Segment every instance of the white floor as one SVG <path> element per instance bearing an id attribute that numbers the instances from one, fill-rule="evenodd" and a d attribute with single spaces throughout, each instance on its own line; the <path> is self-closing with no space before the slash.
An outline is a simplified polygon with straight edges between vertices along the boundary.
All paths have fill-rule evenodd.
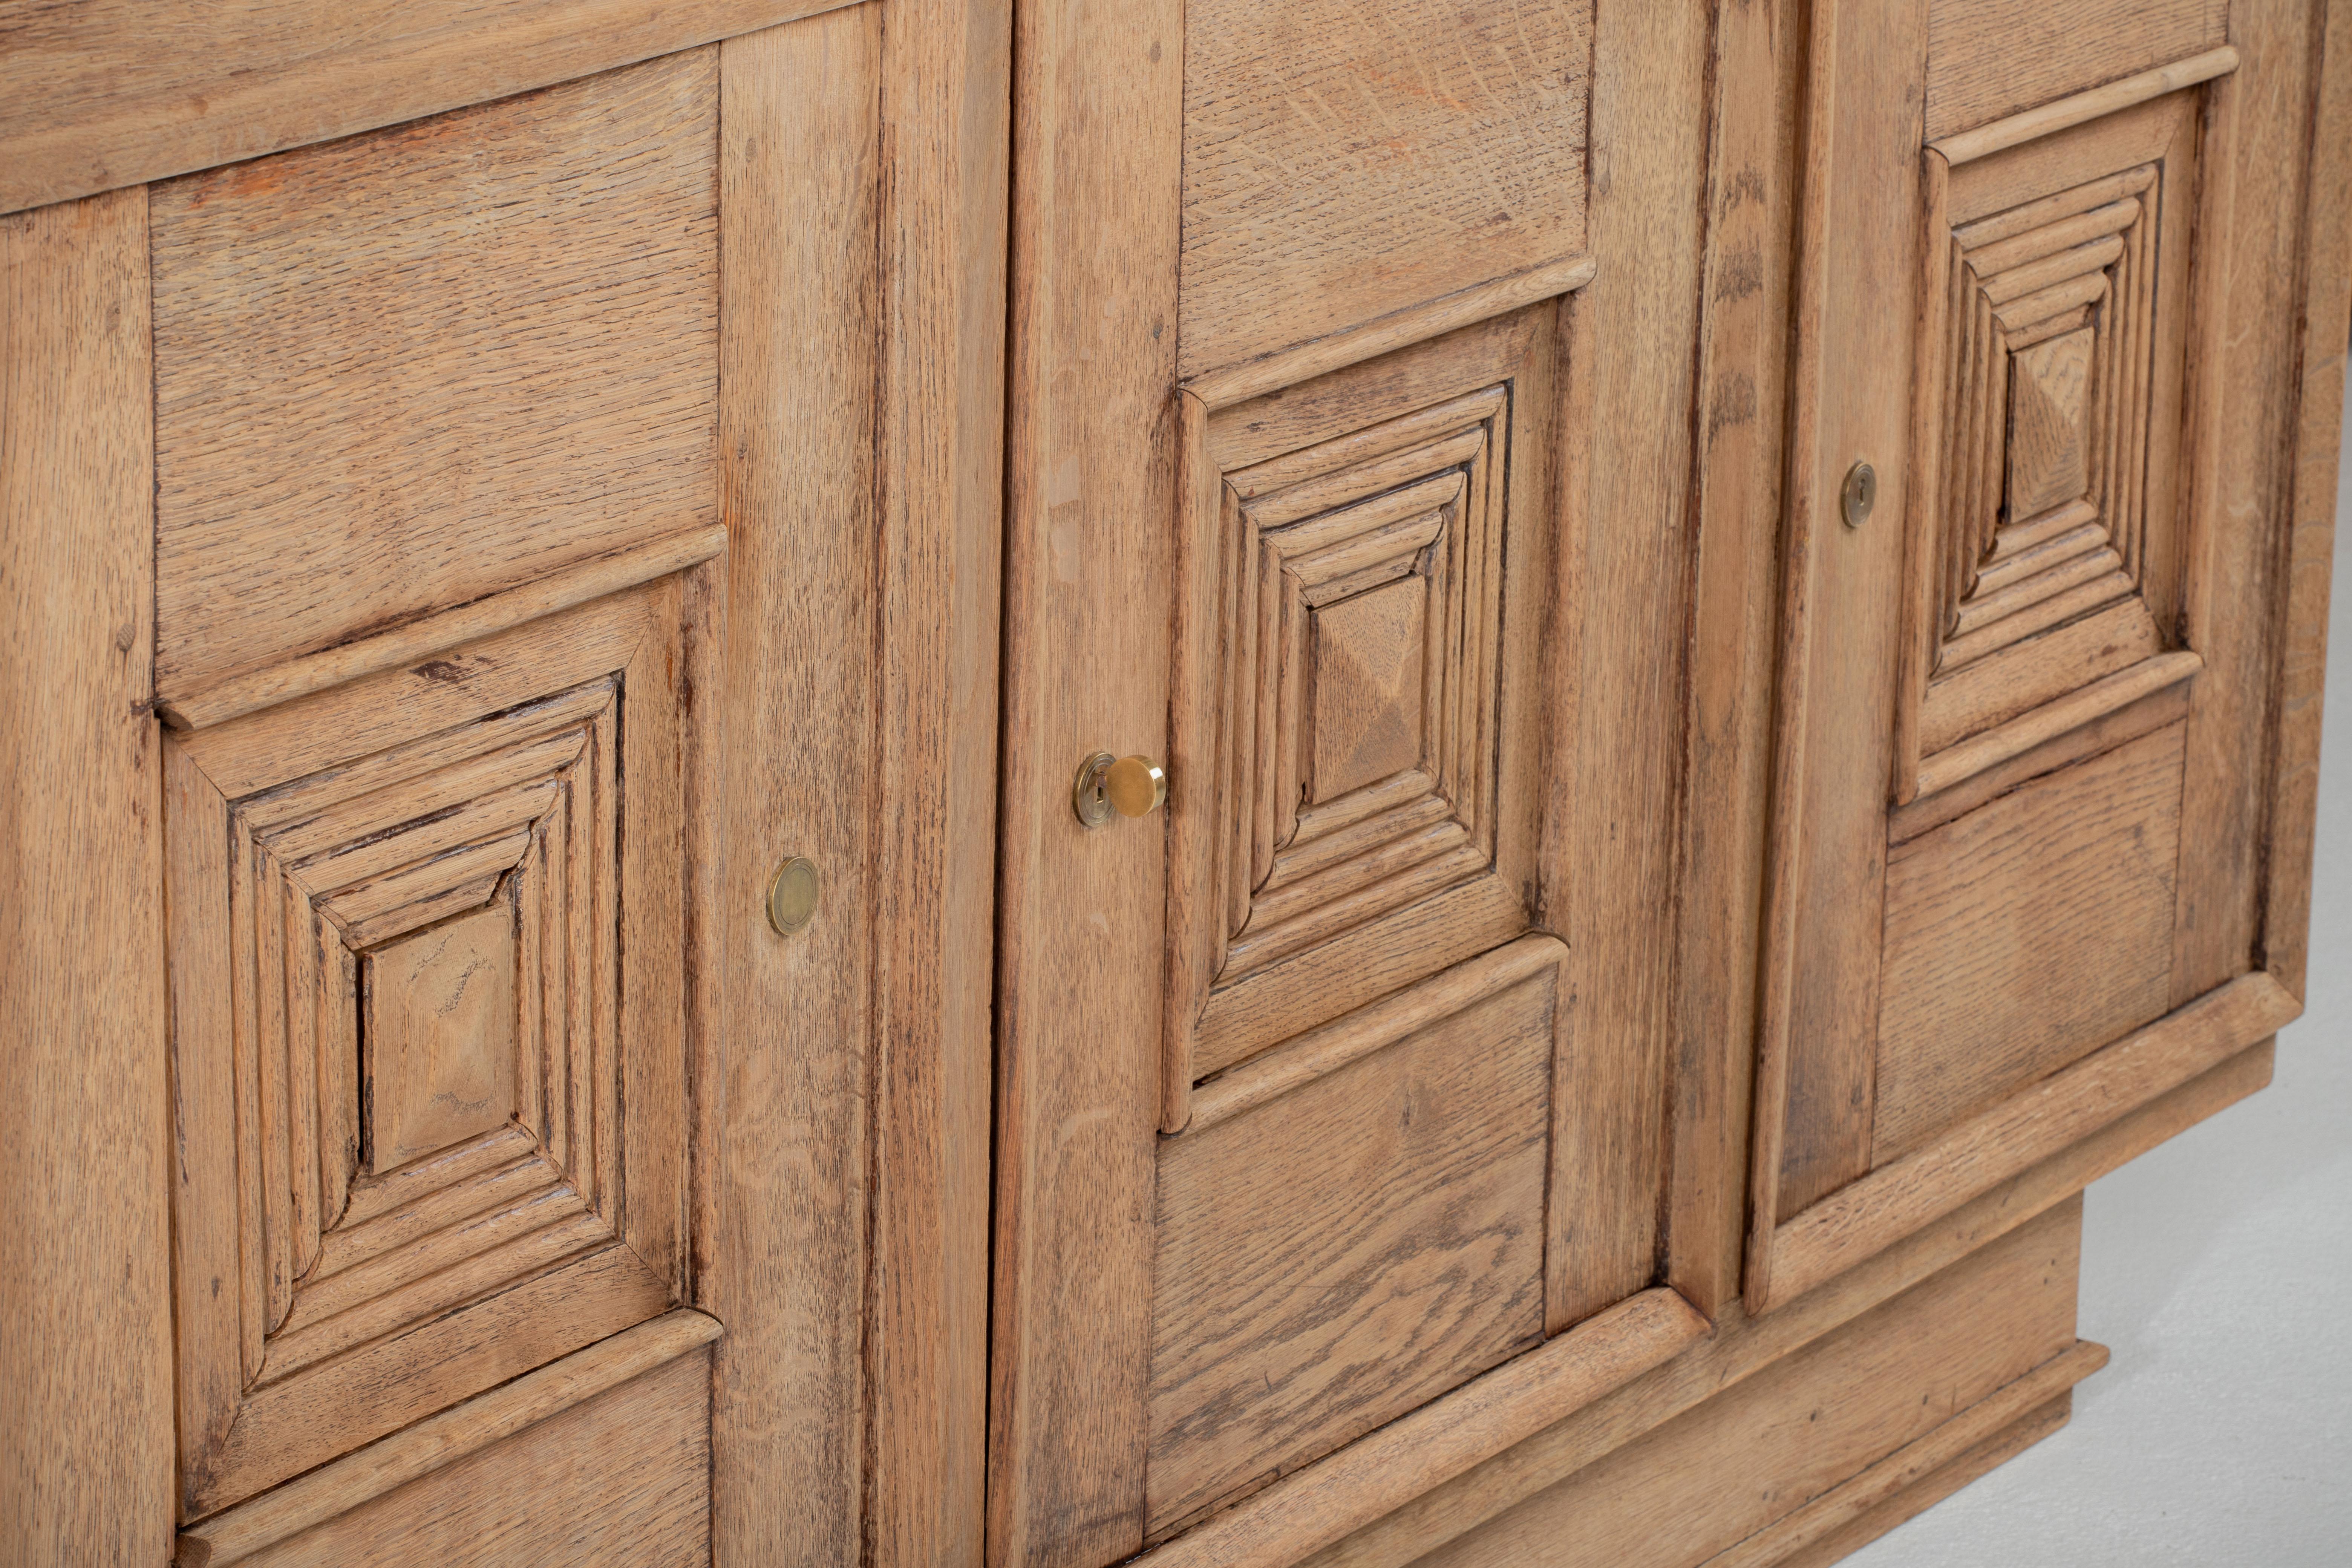
<path id="1" fill-rule="evenodd" d="M 1853 1568 L 2093 1568 L 2179 1564 L 2208 1568 L 2345 1568 L 2352 1563 L 2352 483 L 2339 497 L 2307 1013 L 2281 1035 L 2274 1084 L 2091 1187 L 2087 1195 L 2079 1334 L 2112 1347 L 2111 1365 L 2078 1388 L 2069 1427 L 1847 1560 Z M 2352 420 L 2347 420 L 2347 480 L 2352 480 Z"/>

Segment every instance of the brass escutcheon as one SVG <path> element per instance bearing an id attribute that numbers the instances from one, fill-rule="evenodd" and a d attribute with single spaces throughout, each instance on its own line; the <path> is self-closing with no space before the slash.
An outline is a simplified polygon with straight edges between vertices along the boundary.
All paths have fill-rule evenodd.
<path id="1" fill-rule="evenodd" d="M 822 882 L 814 862 L 796 855 L 782 861 L 772 875 L 767 889 L 766 910 L 771 926 L 781 935 L 790 937 L 805 927 L 816 912 Z"/>
<path id="2" fill-rule="evenodd" d="M 1167 776 L 1160 763 L 1139 754 L 1116 759 L 1108 752 L 1097 752 L 1082 760 L 1073 782 L 1073 808 L 1080 823 L 1091 830 L 1108 825 L 1114 814 L 1133 817 L 1145 816 L 1164 803 L 1167 793 Z"/>
<path id="3" fill-rule="evenodd" d="M 1859 529 L 1867 519 L 1874 507 L 1877 485 L 1874 468 L 1867 460 L 1855 462 L 1845 476 L 1841 491 L 1841 513 L 1845 525 L 1851 529 Z"/>

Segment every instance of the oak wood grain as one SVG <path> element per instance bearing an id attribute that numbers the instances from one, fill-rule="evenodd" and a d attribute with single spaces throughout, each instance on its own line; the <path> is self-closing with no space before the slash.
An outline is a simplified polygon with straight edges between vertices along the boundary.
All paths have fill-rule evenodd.
<path id="1" fill-rule="evenodd" d="M 1876 1500 L 1854 1517 L 1808 1540 L 1801 1549 L 1781 1560 L 1785 1568 L 1823 1568 L 1844 1558 L 2063 1427 L 2072 1417 L 2073 1395 L 2069 1389 L 1982 1438 L 1924 1475 L 1913 1477 L 1914 1465 L 1901 1463 L 1901 1453 L 1884 1462 L 1902 1483 L 1892 1494 Z M 2104 1352 L 2104 1349 L 2085 1342 L 2077 1351 Z M 1937 1443 L 1931 1452 L 1940 1454 L 1943 1446 Z"/>
<path id="2" fill-rule="evenodd" d="M 1548 1105 L 1559 1000 L 1555 964 L 1250 1109 L 1169 1140 L 1160 1160 L 1147 1528 L 1155 1535 L 1179 1529 L 1234 1492 L 1289 1472 L 1541 1340 Z"/>
<path id="3" fill-rule="evenodd" d="M 272 1568 L 387 1568 L 425 1560 L 461 1566 L 623 1560 L 654 1568 L 685 1568 L 709 1562 L 710 1389 L 707 1353 L 690 1352 L 586 1398 L 295 1535 L 242 1556 L 205 1556 L 184 1534 L 177 1568 L 239 1562 Z"/>
<path id="4" fill-rule="evenodd" d="M 895 0 L 884 31 L 880 89 L 888 165 L 882 205 L 885 343 L 881 367 L 878 771 L 883 782 L 874 866 L 882 921 L 875 963 L 875 1194 L 870 1234 L 866 1549 L 877 1568 L 980 1568 L 985 1521 L 995 882 L 1012 6 L 1011 0 Z"/>
<path id="5" fill-rule="evenodd" d="M 681 968 L 687 886 L 679 693 L 683 590 L 676 575 L 456 647 L 423 668 L 388 670 L 166 741 L 177 1187 L 184 1509 L 206 1512 L 667 1307 L 687 1291 L 687 1047 Z M 495 1004 L 457 1034 L 489 1055 L 456 1077 L 427 1070 L 408 1093 L 415 1047 L 465 1012 L 467 992 Z M 425 957 L 463 934 L 475 960 L 462 987 Z M 485 1103 L 445 1117 L 433 1102 L 443 1089 Z"/>
<path id="6" fill-rule="evenodd" d="M 1070 809 L 1072 770 L 1094 751 L 1166 756 L 1177 412 L 1175 391 L 1185 28 L 1173 0 L 1085 0 L 1072 6 L 1022 5 L 1013 56 L 1002 713 L 1007 745 L 1000 772 L 995 1149 L 987 1552 L 990 1563 L 1091 1568 L 1142 1545 L 1155 1145 L 1160 1100 L 1166 857 L 1165 814 L 1088 832 Z"/>
<path id="7" fill-rule="evenodd" d="M 2268 768 L 2251 760 L 2271 756 L 2283 624 L 2276 611 L 2288 589 L 2288 552 L 2294 522 L 2294 347 L 2300 327 L 2301 225 L 2315 151 L 2309 118 L 2318 62 L 2315 8 L 2284 5 L 2232 7 L 2230 37 L 2241 64 L 2208 87 L 2198 231 L 2204 237 L 2191 303 L 2192 433 L 2188 454 L 2185 642 L 2207 661 L 2189 722 L 2172 1000 L 2180 1006 L 2255 965 L 2260 937 L 2261 873 L 2270 827 Z"/>
<path id="8" fill-rule="evenodd" d="M 159 1563 L 168 1550 L 173 1444 L 167 1159 L 173 1140 L 165 1077 L 161 743 L 152 715 L 153 605 L 147 195 L 132 191 L 0 219 L 0 893 L 12 915 L 0 962 L 0 1174 L 18 1208 L 0 1240 L 0 1267 L 9 1282 L 0 1311 L 0 1558 Z"/>
<path id="9" fill-rule="evenodd" d="M 1666 1280 L 1712 1320 L 1737 1292 L 1746 1217 L 1748 1104 L 1754 1069 L 1757 964 L 1769 804 L 1773 664 L 1787 365 L 1780 345 L 1790 283 L 1799 39 L 1790 8 L 1775 3 L 1720 12 L 1715 28 L 1714 108 L 1707 179 L 1705 314 L 1696 385 L 1696 540 L 1683 767 L 1688 794 L 1682 822 L 1683 915 L 1677 940 Z"/>
<path id="10" fill-rule="evenodd" d="M 2311 873 L 2317 809 L 2317 771 L 2339 468 L 2343 446 L 2346 343 L 2352 335 L 2352 13 L 2336 5 L 2326 8 L 2318 37 L 2318 85 L 2312 129 L 2313 163 L 2307 188 L 2307 258 L 2299 351 L 2302 372 L 2294 439 L 2292 531 L 2285 567 L 2274 769 L 2263 921 L 2264 966 L 2293 995 L 2304 996 L 2309 956 Z"/>
<path id="11" fill-rule="evenodd" d="M 1441 294 L 1573 255 L 1582 248 L 1591 6 L 1570 0 L 1517 0 L 1468 11 L 1423 0 L 1370 11 L 1337 0 L 1268 7 L 1250 0 L 1208 0 L 1184 16 L 1183 214 L 1180 374 L 1188 378 L 1354 327 Z"/>
<path id="12" fill-rule="evenodd" d="M 584 604 L 698 564 L 725 550 L 726 530 L 716 523 L 619 549 L 535 577 L 526 584 L 369 636 L 226 679 L 161 705 L 164 718 L 179 729 L 203 728 L 394 667 L 415 664 L 494 633 Z"/>
<path id="13" fill-rule="evenodd" d="M 705 1314 L 680 1310 L 616 1334 L 404 1429 L 247 1502 L 222 1512 L 180 1533 L 176 1560 L 184 1568 L 225 1568 L 338 1518 L 463 1459 L 679 1358 L 719 1337 L 720 1325 Z"/>
<path id="14" fill-rule="evenodd" d="M 1887 1521 L 1885 1507 L 1990 1440 L 2056 1405 L 2061 1420 L 2036 1423 L 2033 1441 L 2061 1426 L 2072 1386 L 2107 1364 L 2106 1347 L 2080 1340 L 1910 1442 L 1708 1560 L 1711 1568 L 1759 1568 L 1771 1563 L 1835 1561 L 1832 1555 L 1816 1555 L 1819 1542 L 1848 1540 L 1853 1526 L 1870 1521 L 1884 1529 L 1908 1514 Z"/>
<path id="15" fill-rule="evenodd" d="M 2162 1141 L 2261 1089 L 2270 1081 L 2273 1047 L 2265 1041 L 2247 1049 L 2101 1131 L 2010 1179 L 1935 1223 L 1761 1318 L 1730 1313 L 1710 1334 L 1646 1375 L 1587 1404 L 1389 1511 L 1364 1528 L 1305 1561 L 1309 1568 L 1400 1568 L 1727 1390 L 2071 1198 L 2087 1184 Z"/>
<path id="16" fill-rule="evenodd" d="M 1565 376 L 1580 416 L 1563 421 L 1562 444 L 1586 443 L 1581 459 L 1563 458 L 1563 542 L 1579 626 L 1572 694 L 1562 664 L 1554 664 L 1544 709 L 1556 785 L 1542 819 L 1538 921 L 1569 944 L 1570 1029 L 1557 1060 L 1547 1328 L 1555 1333 L 1654 1281 L 1666 1169 L 1667 1081 L 1675 1052 L 1673 1015 L 1677 900 L 1658 894 L 1676 882 L 1681 831 L 1694 451 L 1704 212 L 1691 195 L 1706 178 L 1708 25 L 1696 12 L 1672 8 L 1600 11 L 1593 43 L 1592 132 L 1611 146 L 1606 176 L 1595 178 L 1589 223 L 1596 276 L 1563 305 Z"/>
<path id="17" fill-rule="evenodd" d="M 726 850 L 717 897 L 721 921 L 714 963 L 725 977 L 724 1165 L 715 1173 L 718 1233 L 702 1300 L 730 1330 L 714 1353 L 713 1542 L 719 1556 L 816 1565 L 846 1560 L 858 1550 L 866 1440 L 863 1393 L 876 911 L 870 900 L 877 592 L 875 456 L 879 297 L 879 7 L 864 5 L 730 40 L 720 47 L 720 498 L 730 542 L 720 778 Z M 761 913 L 773 868 L 794 854 L 818 864 L 825 895 L 812 923 L 787 940 Z"/>
<path id="18" fill-rule="evenodd" d="M 2059 729 L 2051 737 L 2011 757 L 1973 772 L 1930 795 L 1888 813 L 1889 847 L 1898 846 L 1935 827 L 1955 820 L 2028 783 L 2072 763 L 2180 721 L 2189 710 L 2189 688 L 2177 681 L 2077 725 Z"/>
<path id="19" fill-rule="evenodd" d="M 1932 10 L 1927 138 L 1948 162 L 1956 165 L 2228 72 L 2239 64 L 2236 50 L 2221 41 L 2227 6 L 2219 0 L 2171 0 L 2150 16 L 2151 7 L 2104 0 L 2040 9 L 2037 21 L 2066 27 L 2104 21 L 2113 30 L 2107 38 L 2078 35 L 2073 46 L 2036 55 L 2020 53 L 2018 17 L 2000 18 L 2009 26 L 1984 26 L 1987 17 L 1965 16 L 1972 8 L 1942 0 Z M 2017 106 L 2015 113 L 1987 114 L 1983 111 L 2003 103 Z M 1937 33 L 1951 49 L 1939 59 L 1936 53 Z M 2152 68 L 2132 70 L 2124 61 L 2146 60 Z M 1978 83 L 1957 79 L 1981 72 Z"/>
<path id="20" fill-rule="evenodd" d="M 170 702 L 226 679 L 518 585 L 550 570 L 715 520 L 716 59 L 706 48 L 507 101 L 173 181 L 154 192 L 158 693 Z"/>
<path id="21" fill-rule="evenodd" d="M 1793 1298 L 2020 1171 L 2067 1148 L 2273 1034 L 2299 1013 L 2301 1005 L 2264 973 L 2243 975 L 2001 1102 L 1904 1158 L 1876 1168 L 1781 1227 L 1772 1282 L 1775 1303 Z"/>
<path id="22" fill-rule="evenodd" d="M 1184 786 L 1171 805 L 1166 1128 L 1174 1129 L 1183 1086 L 1525 930 L 1537 817 L 1546 798 L 1539 730 L 1548 706 L 1538 659 L 1574 616 L 1543 592 L 1562 542 L 1549 477 L 1558 414 L 1554 308 L 1538 304 L 1212 413 L 1187 394 L 1186 500 L 1178 541 L 1185 586 L 1176 604 L 1178 657 L 1171 671 L 1171 758 Z"/>
<path id="23" fill-rule="evenodd" d="M 2173 726 L 2025 785 L 1969 815 L 1889 850 L 1872 1164 L 1886 1164 L 1998 1098 L 2158 1017 L 2168 1010 L 2183 737 Z"/>
<path id="24" fill-rule="evenodd" d="M 1497 1568 L 1509 1563 L 1579 1568 L 1618 1563 L 1656 1565 L 1717 1561 L 1726 1547 L 1755 1552 L 1776 1530 L 1801 1537 L 1812 1521 L 1796 1511 L 1806 1500 L 1830 1496 L 1904 1448 L 1931 1442 L 1951 1426 L 1974 1437 L 1970 1412 L 2073 1349 L 2081 1205 L 2062 1205 L 1938 1276 L 1759 1372 L 1717 1400 L 1621 1448 L 1426 1557 L 1431 1568 Z M 2079 1376 L 2091 1369 L 2078 1361 L 2063 1370 Z"/>
<path id="25" fill-rule="evenodd" d="M 1884 813 L 1891 778 L 1893 727 L 1879 717 L 1895 677 L 1904 532 L 1898 526 L 1847 528 L 1839 520 L 1839 492 L 1851 465 L 1867 458 L 1877 472 L 1876 521 L 1902 519 L 1909 487 L 1906 412 L 1843 368 L 1867 363 L 1894 384 L 1909 384 L 1918 252 L 1918 108 L 1926 6 L 1909 3 L 1872 22 L 1843 5 L 1815 10 L 1800 227 L 1783 619 L 1784 670 L 1777 740 L 1774 843 L 1769 866 L 1747 1292 L 1752 1310 L 1770 1286 L 1769 1226 L 1859 1173 L 1866 1165 L 1884 874 Z"/>
<path id="26" fill-rule="evenodd" d="M 514 1110 L 518 1046 L 515 996 L 515 922 L 507 908 L 492 907 L 416 933 L 370 956 L 365 1027 L 373 1171 L 380 1173 L 505 1124 Z"/>
<path id="27" fill-rule="evenodd" d="M 63 7 L 16 0 L 0 8 L 0 32 L 9 39 L 0 73 L 0 211 L 15 210 L 245 160 L 593 75 L 830 8 L 839 0 L 362 0 L 357 4 L 292 3 L 236 12 L 200 3 L 108 0 Z"/>
<path id="28" fill-rule="evenodd" d="M 1389 1424 L 1315 1465 L 1273 1484 L 1156 1549 L 1147 1560 L 1156 1568 L 1281 1568 L 1348 1535 L 1648 1373 L 1706 1335 L 1709 1326 L 1674 1291 L 1661 1288 L 1641 1292 L 1465 1385 Z"/>

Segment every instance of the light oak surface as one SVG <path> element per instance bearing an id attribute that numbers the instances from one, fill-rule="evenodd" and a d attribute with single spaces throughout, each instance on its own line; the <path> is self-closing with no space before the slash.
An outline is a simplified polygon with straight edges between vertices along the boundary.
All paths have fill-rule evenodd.
<path id="1" fill-rule="evenodd" d="M 126 1563 L 160 1561 L 169 1538 L 173 1468 L 165 1087 L 160 734 L 146 711 L 152 680 L 152 424 L 146 193 L 137 190 L 0 219 L 0 662 L 10 697 L 1 706 L 0 888 L 12 919 L 0 955 L 0 1063 L 5 1064 L 5 1176 L 25 1210 L 0 1242 L 7 1282 L 0 1325 L 0 1398 L 10 1436 L 0 1461 L 0 1554 L 32 1562 L 90 1551 Z"/>
<path id="2" fill-rule="evenodd" d="M 154 205 L 159 692 L 167 702 L 254 668 L 521 584 L 586 557 L 715 520 L 716 51 L 700 50 L 510 100 L 157 185 Z"/>
<path id="3" fill-rule="evenodd" d="M 247 8 L 0 5 L 0 488 L 14 933 L 5 1029 L 14 1229 L 0 1489 L 17 1555 L 132 1561 L 613 1560 L 959 1567 L 1830 1563 L 2061 1428 L 2102 1355 L 2073 1321 L 2082 1186 L 2263 1085 L 2320 952 L 2306 933 L 2347 271 L 2345 8 L 2327 0 L 1759 0 L 1737 5 L 919 0 Z M 1097 822 L 1083 783 L 1097 752 L 1152 763 L 1167 791 Z"/>
<path id="4" fill-rule="evenodd" d="M 877 510 L 872 386 L 877 373 L 879 7 L 863 5 L 720 45 L 720 493 L 730 542 L 719 787 L 728 853 L 717 881 L 719 1005 L 727 1050 L 721 1111 L 728 1155 L 713 1180 L 718 1232 L 709 1249 L 702 1303 L 735 1331 L 714 1351 L 713 1540 L 730 1558 L 824 1563 L 853 1552 L 863 1475 L 864 1266 L 872 1187 L 868 1160 L 873 927 L 864 900 L 842 895 L 870 877 L 872 723 Z M 760 913 L 774 865 L 791 854 L 812 858 L 829 895 L 810 927 L 786 942 Z M 795 221 L 804 205 L 831 215 L 824 224 Z M 780 1485 L 799 1499 L 788 1510 L 772 1500 Z"/>

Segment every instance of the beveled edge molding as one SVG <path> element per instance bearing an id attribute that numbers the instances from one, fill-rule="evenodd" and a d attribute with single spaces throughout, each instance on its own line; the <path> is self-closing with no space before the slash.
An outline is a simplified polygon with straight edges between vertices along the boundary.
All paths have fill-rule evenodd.
<path id="1" fill-rule="evenodd" d="M 632 1327 L 383 1438 L 261 1495 L 182 1530 L 174 1560 L 177 1568 L 217 1568 L 241 1561 L 592 1398 L 721 1337 L 721 1324 L 701 1312 L 681 1308 Z"/>
<path id="2" fill-rule="evenodd" d="M 526 584 L 421 617 L 398 627 L 229 678 L 188 695 L 159 699 L 158 709 L 173 730 L 197 730 L 410 662 L 698 564 L 721 553 L 728 541 L 724 524 L 712 523 L 607 552 L 546 574 Z"/>
<path id="3" fill-rule="evenodd" d="M 1967 1453 L 1971 1448 L 2054 1402 L 2108 1363 L 2109 1352 L 2105 1345 L 2078 1339 L 2068 1347 L 1828 1490 L 1808 1500 L 1729 1548 L 1706 1560 L 1703 1568 L 1769 1568 L 1789 1559 L 1799 1550 L 1851 1523 Z"/>
<path id="4" fill-rule="evenodd" d="M 1531 1442 L 1495 1458 L 1498 1462 L 1437 1487 L 1408 1504 L 1412 1513 L 1374 1523 L 1360 1549 L 1351 1539 L 1349 1559 L 1384 1567 L 1416 1560 L 1827 1335 L 1971 1254 L 2031 1222 L 2141 1153 L 2264 1088 L 2271 1080 L 2274 1047 L 2265 1041 L 2247 1048 L 2103 1130 L 2000 1184 L 1782 1310 L 1750 1318 L 1731 1300 L 1711 1336 L 1686 1347 L 1649 1374 L 1563 1416 Z"/>
<path id="5" fill-rule="evenodd" d="M 1283 1568 L 1465 1471 L 1666 1362 L 1712 1331 L 1708 1321 L 1670 1287 L 1647 1289 L 1264 1489 L 1148 1552 L 1139 1560 L 1154 1568 Z"/>
<path id="6" fill-rule="evenodd" d="M 2200 54 L 2079 92 L 1928 143 L 1928 148 L 1957 166 L 2234 71 L 2240 60 L 2237 49 L 2226 44 Z"/>
<path id="7" fill-rule="evenodd" d="M 1504 993 L 1560 963 L 1568 956 L 1565 945 L 1549 934 L 1533 932 L 1361 1007 L 1260 1056 L 1246 1060 L 1192 1090 L 1191 1118 L 1181 1131 L 1198 1131 L 1248 1111 L 1405 1038 L 1430 1025 Z"/>
<path id="8" fill-rule="evenodd" d="M 1381 317 L 1369 323 L 1195 377 L 1180 387 L 1211 412 L 1305 381 L 1583 287 L 1597 272 L 1597 259 L 1587 254 L 1545 263 Z"/>
<path id="9" fill-rule="evenodd" d="M 840 7 L 856 0 L 473 0 L 469 3 L 360 0 L 334 6 L 319 0 L 269 8 L 266 26 L 242 37 L 232 28 L 237 9 L 169 0 L 147 6 L 55 6 L 45 47 L 19 37 L 0 59 L 0 214 L 34 207 L 273 153 L 543 88 Z M 41 124 L 36 110 L 79 98 L 63 118 Z M 170 47 L 200 34 L 203 48 Z"/>
<path id="10" fill-rule="evenodd" d="M 2010 1178 L 2138 1110 L 2273 1034 L 2301 1014 L 2303 1005 L 2266 973 L 2257 971 L 2232 980 L 1996 1105 L 1927 1146 L 1862 1176 L 1774 1229 L 1771 1265 L 1759 1310 L 1769 1310 L 1807 1292 Z"/>
<path id="11" fill-rule="evenodd" d="M 1923 758 L 1917 766 L 1914 804 L 2163 689 L 2191 679 L 2204 668 L 2201 658 L 2192 651 L 2176 650 L 2149 658 Z"/>

